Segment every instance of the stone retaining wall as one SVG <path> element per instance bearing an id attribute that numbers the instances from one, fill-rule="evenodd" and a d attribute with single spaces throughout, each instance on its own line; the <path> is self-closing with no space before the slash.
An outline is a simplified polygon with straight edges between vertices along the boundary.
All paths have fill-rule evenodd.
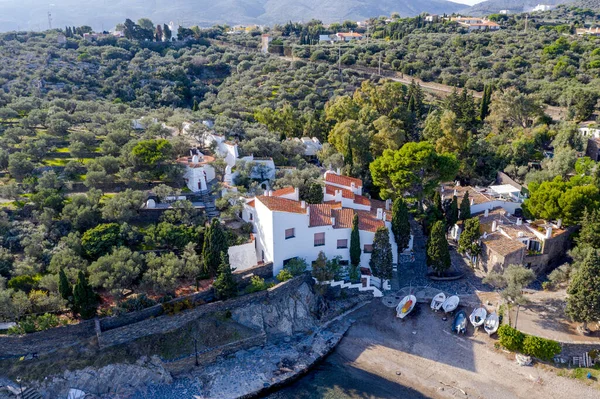
<path id="1" fill-rule="evenodd" d="M 571 361 L 573 357 L 581 357 L 584 353 L 589 352 L 593 350 L 600 352 L 600 342 L 596 343 L 590 343 L 592 342 L 584 343 L 565 343 L 559 342 L 561 346 L 562 350 L 559 356 L 565 360 Z"/>

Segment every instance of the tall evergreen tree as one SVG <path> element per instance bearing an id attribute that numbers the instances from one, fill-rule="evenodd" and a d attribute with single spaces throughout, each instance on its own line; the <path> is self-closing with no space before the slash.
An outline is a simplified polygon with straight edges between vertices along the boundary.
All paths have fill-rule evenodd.
<path id="1" fill-rule="evenodd" d="M 486 118 L 489 113 L 489 109 L 491 101 L 491 99 L 492 89 L 490 85 L 486 85 L 484 88 L 483 96 L 481 101 L 480 112 L 480 119 L 482 122 Z"/>
<path id="2" fill-rule="evenodd" d="M 199 110 L 199 105 L 197 100 L 195 98 L 193 104 L 192 108 L 192 112 L 193 110 L 194 112 Z"/>
<path id="3" fill-rule="evenodd" d="M 470 259 L 479 255 L 481 250 L 481 247 L 478 241 L 481 235 L 480 232 L 480 225 L 479 218 L 475 217 L 469 219 L 464 222 L 464 229 L 460 236 L 458 244 L 458 251 L 469 256 Z"/>
<path id="4" fill-rule="evenodd" d="M 358 214 L 355 214 L 353 218 L 351 234 L 350 239 L 350 260 L 351 264 L 357 266 L 360 264 L 361 252 L 361 248 L 359 230 L 359 221 Z"/>
<path id="5" fill-rule="evenodd" d="M 446 213 L 446 218 L 447 228 L 449 229 L 453 227 L 456 223 L 458 221 L 459 211 L 458 201 L 457 196 L 453 196 L 453 198 Z"/>
<path id="6" fill-rule="evenodd" d="M 439 191 L 440 190 L 436 190 L 434 194 L 433 201 L 433 210 L 436 220 L 443 220 L 444 216 L 443 208 L 441 199 L 441 195 Z"/>
<path id="7" fill-rule="evenodd" d="M 220 263 L 218 267 L 218 275 L 213 284 L 213 285 L 217 299 L 226 299 L 231 298 L 237 295 L 237 283 L 233 276 L 228 257 L 224 251 L 219 254 L 220 259 Z"/>
<path id="8" fill-rule="evenodd" d="M 167 42 L 171 41 L 172 36 L 172 32 L 168 25 L 164 23 L 163 28 L 163 33 L 164 37 Z"/>
<path id="9" fill-rule="evenodd" d="M 385 227 L 379 227 L 376 232 L 374 237 L 371 257 L 369 265 L 374 276 L 380 278 L 382 286 L 384 280 L 388 280 L 392 279 L 393 263 L 392 247 L 389 238 L 389 230 Z"/>
<path id="10" fill-rule="evenodd" d="M 397 245 L 398 255 L 404 251 L 409 246 L 411 232 L 409 218 L 408 209 L 403 199 L 399 197 L 394 202 L 392 208 L 392 215 L 391 228 Z"/>
<path id="11" fill-rule="evenodd" d="M 460 204 L 460 220 L 464 221 L 471 218 L 470 201 L 469 196 L 469 192 L 467 191 L 466 190 L 462 200 Z"/>
<path id="12" fill-rule="evenodd" d="M 451 261 L 448 243 L 446 237 L 446 230 L 444 222 L 438 221 L 433 225 L 427 244 L 427 263 L 438 275 L 447 271 L 451 265 Z"/>
<path id="13" fill-rule="evenodd" d="M 59 292 L 62 298 L 66 300 L 70 305 L 73 301 L 73 288 L 68 279 L 62 267 L 59 272 L 59 281 L 58 286 Z"/>
<path id="14" fill-rule="evenodd" d="M 587 208 L 585 208 L 581 223 L 581 228 L 577 242 L 579 246 L 591 246 L 592 248 L 599 249 L 600 247 L 600 211 L 596 209 L 590 210 Z"/>
<path id="15" fill-rule="evenodd" d="M 567 291 L 568 294 L 566 312 L 573 321 L 583 323 L 583 328 L 587 329 L 587 322 L 597 322 L 600 318 L 600 257 L 596 252 L 592 251 L 587 256 L 576 273 L 571 282 Z"/>
<path id="16" fill-rule="evenodd" d="M 88 282 L 83 272 L 79 271 L 77 282 L 74 288 L 73 293 L 74 312 L 80 314 L 83 319 L 90 319 L 96 316 L 96 313 L 98 302 L 97 296 Z"/>
<path id="17" fill-rule="evenodd" d="M 227 239 L 218 218 L 213 218 L 210 225 L 206 231 L 203 246 L 203 256 L 205 272 L 214 277 L 217 273 L 221 260 L 220 254 L 223 252 L 227 254 L 228 246 Z"/>

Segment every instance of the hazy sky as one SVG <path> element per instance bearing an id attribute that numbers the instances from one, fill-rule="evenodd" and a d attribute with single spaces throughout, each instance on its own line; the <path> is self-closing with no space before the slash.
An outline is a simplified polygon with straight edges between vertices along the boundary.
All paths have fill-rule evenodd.
<path id="1" fill-rule="evenodd" d="M 469 5 L 473 5 L 481 2 L 486 0 L 450 0 L 459 3 L 467 4 Z"/>

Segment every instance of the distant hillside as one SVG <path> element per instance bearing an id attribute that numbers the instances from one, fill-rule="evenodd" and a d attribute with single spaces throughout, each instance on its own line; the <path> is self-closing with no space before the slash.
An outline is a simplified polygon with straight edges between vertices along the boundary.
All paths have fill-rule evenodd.
<path id="1" fill-rule="evenodd" d="M 519 13 L 531 11 L 536 6 L 540 4 L 549 5 L 556 5 L 568 3 L 571 3 L 575 0 L 488 0 L 470 7 L 464 8 L 459 12 L 462 14 L 476 16 L 488 15 L 490 14 L 497 13 L 502 10 L 508 10 L 512 13 Z M 595 0 L 583 0 L 589 2 Z"/>
<path id="2" fill-rule="evenodd" d="M 600 10 L 600 0 L 577 0 L 571 5 L 576 6 L 582 8 L 588 8 L 596 10 Z"/>
<path id="3" fill-rule="evenodd" d="M 156 23 L 173 22 L 188 26 L 199 24 L 205 26 L 217 23 L 238 24 L 265 24 L 284 23 L 288 21 L 306 21 L 315 18 L 327 23 L 348 19 L 361 20 L 397 12 L 402 16 L 414 16 L 424 12 L 441 14 L 456 12 L 465 6 L 445 0 L 218 0 L 100 0 L 85 2 L 78 0 L 61 0 L 53 2 L 49 0 L 0 0 L 0 31 L 20 30 L 39 30 L 48 28 L 48 10 L 52 15 L 52 27 L 62 27 L 69 25 L 89 25 L 96 30 L 108 30 L 128 18 L 135 20 L 146 16 Z"/>

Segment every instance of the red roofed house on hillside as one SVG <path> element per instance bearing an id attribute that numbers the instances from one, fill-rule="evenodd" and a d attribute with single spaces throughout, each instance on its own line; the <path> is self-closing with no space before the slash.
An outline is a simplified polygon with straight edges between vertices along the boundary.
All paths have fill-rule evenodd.
<path id="1" fill-rule="evenodd" d="M 394 263 L 397 263 L 397 251 L 391 228 L 391 202 L 376 201 L 362 196 L 362 180 L 340 175 L 329 170 L 324 177 L 324 204 L 309 204 L 299 199 L 298 190 L 291 187 L 273 191 L 269 190 L 263 195 L 247 200 L 241 217 L 246 221 L 253 223 L 257 257 L 258 261 L 273 262 L 273 271 L 276 276 L 287 262 L 294 258 L 304 258 L 309 264 L 317 258 L 319 252 L 323 251 L 329 259 L 340 255 L 342 262 L 349 262 L 350 235 L 354 215 L 358 214 L 360 241 L 363 250 L 360 267 L 368 268 L 372 244 L 376 230 L 380 227 L 387 227 L 390 233 Z M 407 252 L 412 249 L 412 239 L 408 247 Z"/>

